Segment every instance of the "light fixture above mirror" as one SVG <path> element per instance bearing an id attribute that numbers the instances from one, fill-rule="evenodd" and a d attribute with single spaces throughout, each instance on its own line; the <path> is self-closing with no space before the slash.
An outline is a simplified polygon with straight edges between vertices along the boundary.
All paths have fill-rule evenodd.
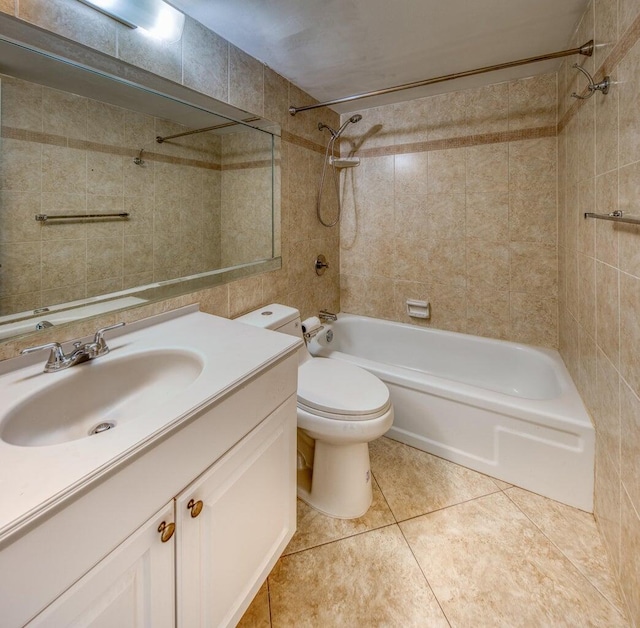
<path id="1" fill-rule="evenodd" d="M 185 19 L 184 14 L 172 7 L 162 0 L 78 0 L 104 14 L 131 28 L 139 28 L 150 36 L 168 42 L 175 42 L 181 38 Z"/>

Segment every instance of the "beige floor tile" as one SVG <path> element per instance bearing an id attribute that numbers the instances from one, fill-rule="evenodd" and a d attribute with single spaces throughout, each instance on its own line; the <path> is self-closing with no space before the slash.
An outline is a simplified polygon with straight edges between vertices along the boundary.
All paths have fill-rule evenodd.
<path id="1" fill-rule="evenodd" d="M 496 478 L 491 478 L 491 479 L 501 490 L 505 490 L 512 487 L 513 485 Z"/>
<path id="2" fill-rule="evenodd" d="M 516 487 L 504 492 L 561 551 L 577 568 L 620 612 L 624 614 L 623 605 L 619 589 L 615 579 L 593 515 Z"/>
<path id="3" fill-rule="evenodd" d="M 347 520 L 333 518 L 319 512 L 300 500 L 297 503 L 297 531 L 285 550 L 284 555 L 296 552 L 387 525 L 396 522 L 377 484 L 374 479 L 372 487 L 373 491 L 373 499 L 371 507 L 363 517 Z"/>
<path id="4" fill-rule="evenodd" d="M 505 495 L 500 492 L 401 523 L 400 527 L 419 562 L 439 602 L 452 625 L 461 626 L 601 626 L 627 626 L 626 622 L 609 602 L 600 594 Z"/>
<path id="5" fill-rule="evenodd" d="M 399 521 L 495 492 L 500 490 L 491 478 L 392 440 L 385 438 L 370 442 L 371 467 L 374 476 L 395 517 Z"/>
<path id="6" fill-rule="evenodd" d="M 269 604 L 269 598 L 267 582 L 265 582 L 259 590 L 251 604 L 237 625 L 237 628 L 270 628 L 271 624 Z"/>
<path id="7" fill-rule="evenodd" d="M 272 626 L 276 628 L 282 627 L 387 626 L 448 626 L 440 608 L 421 572 L 397 525 L 393 525 L 280 558 L 269 578 Z"/>

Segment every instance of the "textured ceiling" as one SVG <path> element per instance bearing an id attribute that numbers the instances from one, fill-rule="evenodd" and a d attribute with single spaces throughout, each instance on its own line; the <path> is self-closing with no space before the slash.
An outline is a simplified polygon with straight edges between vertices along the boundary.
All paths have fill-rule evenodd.
<path id="1" fill-rule="evenodd" d="M 168 0 L 172 4 L 261 61 L 319 100 L 323 101 L 451 73 L 552 52 L 569 47 L 570 40 L 587 5 L 587 0 L 185 0 Z M 341 113 L 360 109 L 552 71 L 559 67 L 560 61 L 551 61 L 406 91 L 333 107 Z"/>

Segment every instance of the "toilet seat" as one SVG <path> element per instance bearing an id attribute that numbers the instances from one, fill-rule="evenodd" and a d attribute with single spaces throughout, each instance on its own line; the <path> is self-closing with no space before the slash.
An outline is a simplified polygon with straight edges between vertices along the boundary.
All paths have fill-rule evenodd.
<path id="1" fill-rule="evenodd" d="M 385 384 L 372 374 L 354 365 L 326 358 L 316 357 L 300 365 L 298 375 L 298 407 L 311 414 L 337 420 L 359 421 L 368 420 L 382 416 L 390 407 L 389 391 Z"/>

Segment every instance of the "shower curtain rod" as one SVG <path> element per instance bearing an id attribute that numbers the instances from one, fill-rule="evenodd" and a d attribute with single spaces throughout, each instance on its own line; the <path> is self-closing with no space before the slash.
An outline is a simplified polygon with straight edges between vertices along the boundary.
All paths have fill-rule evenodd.
<path id="1" fill-rule="evenodd" d="M 225 123 L 203 128 L 188 131 L 167 136 L 156 136 L 156 143 L 162 143 L 167 140 L 190 135 L 233 126 L 243 123 L 247 123 L 254 122 L 260 119 L 259 117 L 251 117 L 238 122 L 232 121 Z"/>
<path id="2" fill-rule="evenodd" d="M 408 89 L 430 85 L 456 79 L 518 66 L 541 61 L 554 59 L 579 54 L 586 56 L 592 56 L 594 49 L 594 41 L 590 40 L 582 46 L 557 52 L 547 54 L 475 69 L 436 77 L 420 81 L 413 82 L 392 87 L 340 98 L 320 103 L 298 107 L 291 105 L 288 112 L 293 116 L 300 112 L 328 106 L 395 92 Z"/>

